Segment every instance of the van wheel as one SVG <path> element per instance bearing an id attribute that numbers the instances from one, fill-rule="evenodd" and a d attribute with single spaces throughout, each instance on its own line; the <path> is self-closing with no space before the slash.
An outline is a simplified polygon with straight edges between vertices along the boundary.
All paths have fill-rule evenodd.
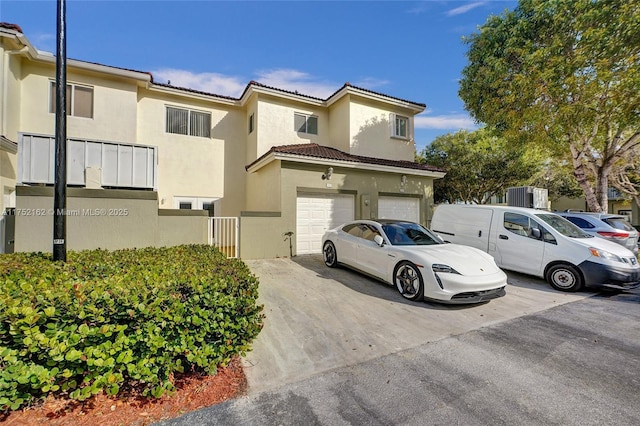
<path id="1" fill-rule="evenodd" d="M 412 300 L 419 300 L 423 297 L 424 287 L 423 280 L 421 275 L 417 268 L 411 262 L 403 261 L 396 266 L 393 277 L 395 287 L 401 295 L 407 299 Z"/>
<path id="2" fill-rule="evenodd" d="M 552 287 L 558 290 L 568 292 L 575 292 L 579 290 L 583 287 L 583 280 L 581 275 L 577 269 L 573 266 L 568 264 L 558 264 L 560 265 L 555 265 L 549 268 L 547 272 L 546 278 Z"/>
<path id="3" fill-rule="evenodd" d="M 328 266 L 333 268 L 337 266 L 338 262 L 337 261 L 337 255 L 336 250 L 334 245 L 331 241 L 327 241 L 324 245 L 323 249 L 323 253 L 324 263 Z"/>

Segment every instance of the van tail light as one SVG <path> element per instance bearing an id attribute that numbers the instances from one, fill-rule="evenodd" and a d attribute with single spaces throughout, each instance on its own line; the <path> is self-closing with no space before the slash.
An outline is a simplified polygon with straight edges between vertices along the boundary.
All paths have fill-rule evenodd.
<path id="1" fill-rule="evenodd" d="M 613 232 L 599 231 L 598 234 L 604 237 L 609 238 L 618 238 L 622 239 L 630 237 L 628 232 Z"/>

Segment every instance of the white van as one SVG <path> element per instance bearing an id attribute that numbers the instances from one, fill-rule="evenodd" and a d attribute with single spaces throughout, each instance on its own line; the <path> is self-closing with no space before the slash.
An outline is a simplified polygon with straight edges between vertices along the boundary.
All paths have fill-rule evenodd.
<path id="1" fill-rule="evenodd" d="M 620 289 L 631 289 L 640 285 L 640 266 L 636 257 L 632 252 L 618 244 L 591 236 L 557 214 L 545 211 L 519 207 L 472 205 L 441 205 L 436 208 L 431 224 L 431 230 L 448 242 L 472 246 L 485 251 L 492 255 L 499 267 L 544 278 L 555 288 L 562 291 L 577 291 L 584 286 Z"/>

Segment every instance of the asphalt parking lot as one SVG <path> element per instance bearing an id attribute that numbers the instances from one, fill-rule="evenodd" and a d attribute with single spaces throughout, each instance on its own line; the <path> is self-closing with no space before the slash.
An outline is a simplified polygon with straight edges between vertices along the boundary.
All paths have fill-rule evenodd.
<path id="1" fill-rule="evenodd" d="M 392 288 L 345 269 L 325 268 L 320 256 L 302 256 L 296 258 L 246 262 L 260 279 L 260 297 L 265 306 L 266 324 L 244 362 L 249 384 L 248 395 L 162 423 L 169 425 L 414 425 L 437 424 L 490 425 L 498 424 L 533 425 L 640 425 L 640 289 L 618 294 L 600 294 L 590 291 L 570 294 L 553 291 L 545 281 L 510 272 L 506 296 L 481 305 L 455 306 L 406 301 Z"/>

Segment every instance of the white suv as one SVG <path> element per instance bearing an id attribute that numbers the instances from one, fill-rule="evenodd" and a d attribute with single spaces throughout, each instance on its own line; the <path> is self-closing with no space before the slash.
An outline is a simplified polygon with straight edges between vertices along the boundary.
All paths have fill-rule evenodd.
<path id="1" fill-rule="evenodd" d="M 575 212 L 570 211 L 566 212 L 556 212 L 579 227 L 584 231 L 590 234 L 613 241 L 622 245 L 631 250 L 634 254 L 638 255 L 638 232 L 628 221 L 625 216 L 620 215 L 599 213 Z"/>

